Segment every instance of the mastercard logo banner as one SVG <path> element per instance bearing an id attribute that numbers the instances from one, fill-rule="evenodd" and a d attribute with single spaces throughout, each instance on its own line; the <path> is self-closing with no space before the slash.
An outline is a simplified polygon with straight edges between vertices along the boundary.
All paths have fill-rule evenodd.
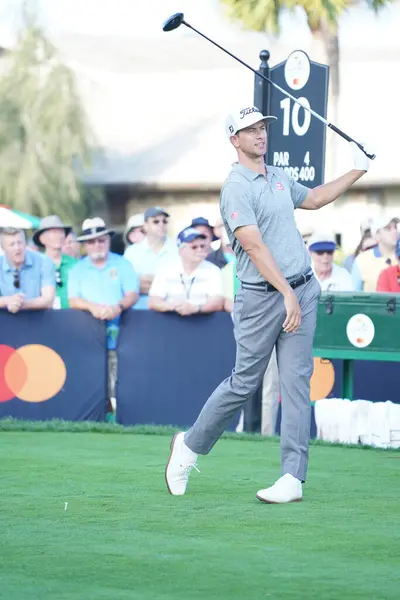
<path id="1" fill-rule="evenodd" d="M 17 349 L 7 345 L 0 344 L 0 402 L 6 402 L 14 398 L 27 402 L 37 403 L 45 401 L 55 396 L 63 388 L 66 378 L 66 366 L 59 354 L 47 346 L 36 344 L 24 345 Z"/>

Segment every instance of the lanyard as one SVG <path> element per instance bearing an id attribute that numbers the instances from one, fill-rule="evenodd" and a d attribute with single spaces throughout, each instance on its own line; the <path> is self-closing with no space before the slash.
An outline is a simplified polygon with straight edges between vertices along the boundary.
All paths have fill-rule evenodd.
<path id="1" fill-rule="evenodd" d="M 187 288 L 186 283 L 183 278 L 183 277 L 181 273 L 180 277 L 182 285 L 184 288 L 187 301 L 190 297 L 191 290 L 195 280 L 195 276 L 191 279 L 188 287 Z"/>

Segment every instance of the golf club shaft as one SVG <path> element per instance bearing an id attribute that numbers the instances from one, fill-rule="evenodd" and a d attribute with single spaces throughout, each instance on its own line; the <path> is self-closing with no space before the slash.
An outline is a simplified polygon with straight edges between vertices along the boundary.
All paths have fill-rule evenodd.
<path id="1" fill-rule="evenodd" d="M 250 70 L 256 75 L 268 82 L 271 85 L 298 104 L 305 110 L 306 110 L 312 115 L 347 141 L 350 142 L 354 142 L 364 153 L 370 159 L 375 159 L 375 155 L 367 152 L 361 144 L 349 136 L 337 127 L 331 123 L 330 123 L 320 115 L 311 109 L 303 105 L 298 99 L 264 75 L 255 70 L 248 64 L 211 39 L 182 19 L 182 23 L 231 57 Z"/>

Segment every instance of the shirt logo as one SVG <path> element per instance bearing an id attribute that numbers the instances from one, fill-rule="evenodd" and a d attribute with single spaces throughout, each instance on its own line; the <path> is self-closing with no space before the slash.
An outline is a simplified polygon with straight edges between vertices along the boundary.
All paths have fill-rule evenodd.
<path id="1" fill-rule="evenodd" d="M 232 220 L 235 220 L 238 216 L 238 211 L 236 211 L 238 210 L 234 211 L 231 215 Z"/>
<path id="2" fill-rule="evenodd" d="M 118 272 L 116 268 L 112 268 L 111 270 L 110 268 L 110 276 L 112 279 L 116 279 L 118 276 Z"/>
<path id="3" fill-rule="evenodd" d="M 284 190 L 284 186 L 279 182 L 277 182 L 276 185 L 277 188 L 282 191 Z"/>

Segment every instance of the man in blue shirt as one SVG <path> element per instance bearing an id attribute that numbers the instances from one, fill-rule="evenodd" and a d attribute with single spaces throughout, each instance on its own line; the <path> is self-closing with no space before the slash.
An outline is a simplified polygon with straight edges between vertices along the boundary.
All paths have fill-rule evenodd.
<path id="1" fill-rule="evenodd" d="M 16 313 L 22 310 L 38 310 L 51 308 L 53 304 L 55 295 L 55 267 L 49 258 L 38 253 L 27 249 L 25 234 L 23 230 L 11 228 L 3 228 L 1 235 L 1 244 L 4 254 L 0 256 L 0 308 L 5 308 L 12 313 Z"/>
<path id="2" fill-rule="evenodd" d="M 85 219 L 82 228 L 82 235 L 77 239 L 84 244 L 87 256 L 77 263 L 69 272 L 68 287 L 69 307 L 90 312 L 94 318 L 107 322 L 107 331 L 109 388 L 110 405 L 114 408 L 115 400 L 115 387 L 117 372 L 116 346 L 119 326 L 120 316 L 123 311 L 131 308 L 138 301 L 139 280 L 130 263 L 120 255 L 110 252 L 110 237 L 114 232 L 106 228 L 104 221 L 100 218 Z"/>
<path id="3" fill-rule="evenodd" d="M 143 241 L 130 246 L 126 250 L 124 256 L 132 265 L 135 271 L 140 277 L 140 296 L 139 300 L 134 307 L 136 309 L 148 309 L 148 294 L 156 271 L 173 261 L 178 260 L 179 257 L 176 244 L 167 238 L 168 223 L 169 215 L 165 210 L 159 207 L 150 207 L 144 214 L 144 224 L 143 228 L 146 234 L 146 238 Z"/>
<path id="4" fill-rule="evenodd" d="M 68 295 L 71 308 L 89 311 L 97 319 L 107 321 L 108 341 L 108 349 L 115 349 L 119 321 L 122 311 L 129 309 L 138 301 L 139 283 L 138 278 L 129 262 L 119 255 L 110 252 L 110 236 L 113 232 L 107 229 L 102 218 L 84 220 L 82 234 L 78 241 L 83 242 L 87 256 L 77 263 L 70 271 L 68 285 Z"/>

